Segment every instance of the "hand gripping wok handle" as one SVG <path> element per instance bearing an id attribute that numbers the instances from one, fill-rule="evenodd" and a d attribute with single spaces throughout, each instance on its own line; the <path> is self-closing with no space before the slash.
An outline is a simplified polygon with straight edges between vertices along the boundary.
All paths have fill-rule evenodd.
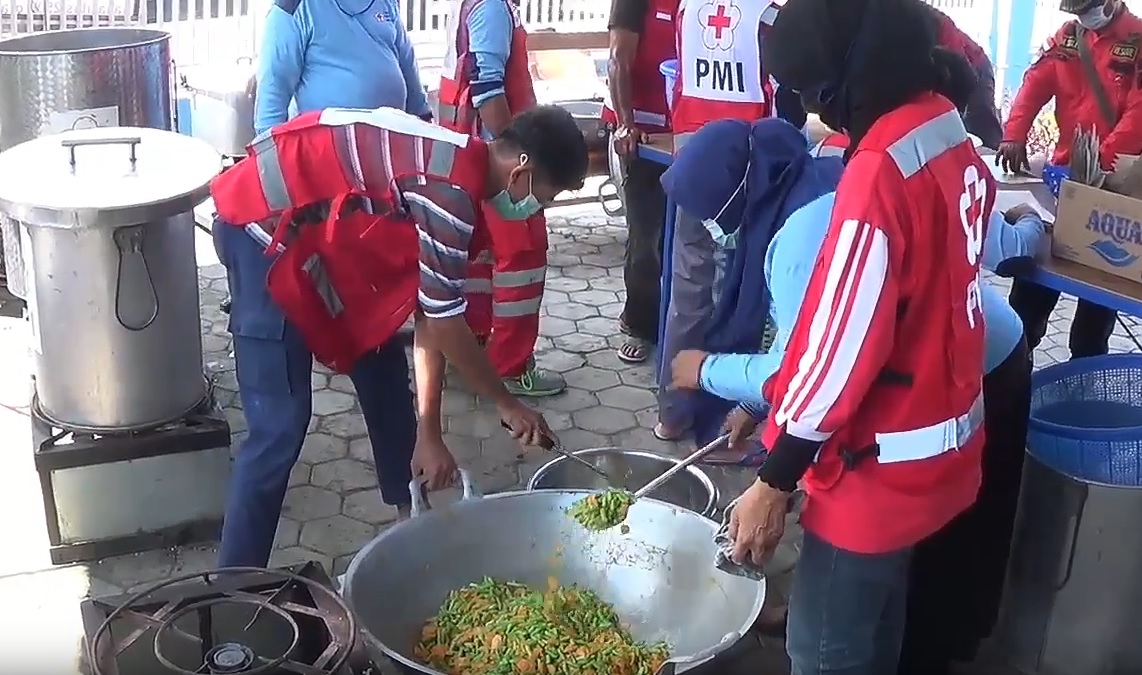
<path id="1" fill-rule="evenodd" d="M 428 499 L 423 477 L 417 477 L 412 480 L 409 485 L 411 501 L 410 506 L 410 516 L 414 517 L 424 512 L 433 509 Z M 461 500 L 477 499 L 482 496 L 478 489 L 474 484 L 468 471 L 464 469 L 458 469 L 459 480 L 462 491 Z"/>

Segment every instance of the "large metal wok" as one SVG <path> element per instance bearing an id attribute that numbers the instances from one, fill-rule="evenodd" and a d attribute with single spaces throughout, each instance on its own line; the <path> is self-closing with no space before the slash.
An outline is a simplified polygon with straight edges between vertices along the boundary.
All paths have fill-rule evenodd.
<path id="1" fill-rule="evenodd" d="M 713 565 L 715 523 L 688 510 L 647 498 L 636 501 L 627 518 L 628 531 L 586 532 L 564 510 L 591 492 L 579 490 L 519 491 L 479 497 L 464 476 L 464 500 L 433 512 L 414 502 L 414 517 L 382 533 L 355 556 L 343 580 L 343 594 L 356 616 L 373 656 L 386 655 L 412 672 L 440 675 L 439 671 L 418 663 L 412 654 L 423 623 L 437 612 L 449 592 L 486 576 L 545 588 L 549 576 L 566 585 L 577 584 L 593 589 L 614 606 L 637 640 L 664 640 L 671 646 L 673 656 L 660 673 L 682 673 L 716 656 L 737 642 L 756 620 L 764 601 L 765 585 L 716 570 Z"/>

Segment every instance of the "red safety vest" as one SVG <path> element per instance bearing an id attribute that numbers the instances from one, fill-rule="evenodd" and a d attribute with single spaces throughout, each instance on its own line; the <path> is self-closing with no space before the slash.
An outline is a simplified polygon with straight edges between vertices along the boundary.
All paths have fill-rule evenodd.
<path id="1" fill-rule="evenodd" d="M 651 0 L 647 11 L 630 75 L 634 86 L 631 94 L 634 120 L 638 129 L 646 133 L 666 133 L 670 131 L 669 109 L 666 100 L 665 81 L 659 67 L 662 63 L 677 57 L 674 22 L 680 0 Z M 616 127 L 620 121 L 608 102 L 603 108 L 602 116 L 603 121 Z"/>
<path id="2" fill-rule="evenodd" d="M 439 94 L 439 123 L 448 128 L 478 136 L 479 118 L 472 103 L 469 76 L 473 69 L 474 56 L 469 50 L 468 17 L 479 2 L 503 2 L 511 13 L 513 24 L 510 52 L 505 68 L 504 87 L 509 111 L 514 115 L 537 105 L 528 61 L 527 35 L 514 2 L 510 0 L 463 0 L 455 6 L 448 28 L 450 34 Z"/>
<path id="3" fill-rule="evenodd" d="M 980 264 L 986 224 L 994 204 L 995 184 L 985 163 L 975 151 L 953 104 L 939 95 L 929 93 L 879 119 L 857 147 L 839 184 L 829 230 L 781 368 L 766 386 L 768 400 L 775 401 L 763 442 L 770 448 L 787 428 L 809 429 L 828 438 L 804 480 L 809 497 L 801 519 L 804 527 L 839 548 L 862 553 L 881 553 L 908 547 L 931 535 L 974 502 L 979 486 L 983 433 L 982 368 L 984 352 L 984 327 L 980 304 Z"/>
<path id="4" fill-rule="evenodd" d="M 266 255 L 276 255 L 267 278 L 268 291 L 287 318 L 298 328 L 316 358 L 337 372 L 347 372 L 362 355 L 382 345 L 403 325 L 415 307 L 419 280 L 416 226 L 405 213 L 394 181 L 420 176 L 427 180 L 445 180 L 471 195 L 481 195 L 488 165 L 486 143 L 423 121 L 395 109 L 383 108 L 372 111 L 333 109 L 303 114 L 261 135 L 248 147 L 249 155 L 213 181 L 211 191 L 220 219 L 238 226 L 262 227 L 273 236 Z"/>
<path id="5" fill-rule="evenodd" d="M 694 132 L 708 121 L 722 119 L 755 120 L 773 115 L 773 83 L 762 67 L 760 42 L 764 31 L 775 19 L 779 5 L 773 1 L 749 0 L 681 0 L 676 23 L 679 76 L 675 84 L 672 128 L 675 134 Z"/>

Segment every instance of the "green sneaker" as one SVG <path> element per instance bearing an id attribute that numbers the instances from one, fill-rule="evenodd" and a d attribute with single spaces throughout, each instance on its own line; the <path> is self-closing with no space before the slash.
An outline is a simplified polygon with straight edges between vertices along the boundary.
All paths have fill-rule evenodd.
<path id="1" fill-rule="evenodd" d="M 504 378 L 503 382 L 508 391 L 514 396 L 521 397 L 543 397 L 556 395 L 562 393 L 566 387 L 566 382 L 561 375 L 540 369 L 533 364 L 529 366 L 527 370 L 518 377 Z"/>

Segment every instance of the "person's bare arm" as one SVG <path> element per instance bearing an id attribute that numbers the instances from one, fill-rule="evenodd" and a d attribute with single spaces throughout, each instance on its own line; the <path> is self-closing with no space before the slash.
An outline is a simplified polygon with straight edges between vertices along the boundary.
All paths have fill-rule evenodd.
<path id="1" fill-rule="evenodd" d="M 638 49 L 642 28 L 649 5 L 648 0 L 613 0 L 609 25 L 608 87 L 612 106 L 622 126 L 634 128 L 631 68 Z"/>
<path id="2" fill-rule="evenodd" d="M 432 342 L 430 338 L 431 329 L 428 324 L 428 320 L 421 311 L 417 311 L 415 317 L 413 357 L 415 378 L 418 419 L 418 433 L 431 434 L 435 436 L 443 436 L 441 407 L 445 368 L 445 356 Z"/>

